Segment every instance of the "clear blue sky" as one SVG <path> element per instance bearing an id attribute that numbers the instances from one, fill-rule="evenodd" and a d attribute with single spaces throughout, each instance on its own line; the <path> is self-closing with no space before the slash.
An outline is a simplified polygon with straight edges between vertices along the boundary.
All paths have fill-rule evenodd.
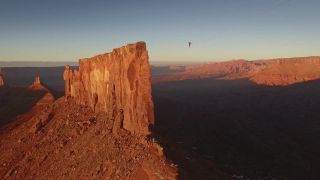
<path id="1" fill-rule="evenodd" d="M 320 55 L 320 0 L 314 0 L 180 0 L 100 0 L 0 0 L 0 61 L 22 61 L 26 60 L 41 61 L 69 61 L 110 51 L 114 48 L 135 41 L 146 41 L 148 46 L 150 61 L 201 61 L 239 59 L 256 59 L 265 58 Z M 189 40 L 193 42 L 191 49 L 186 47 Z"/>

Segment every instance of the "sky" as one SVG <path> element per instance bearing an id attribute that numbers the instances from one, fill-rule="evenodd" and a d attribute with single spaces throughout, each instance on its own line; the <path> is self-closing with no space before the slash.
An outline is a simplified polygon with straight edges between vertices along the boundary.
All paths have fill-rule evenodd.
<path id="1" fill-rule="evenodd" d="M 81 58 L 89 57 L 110 51 L 114 48 L 137 41 L 146 41 L 149 53 L 150 61 L 218 61 L 236 59 L 246 59 L 250 60 L 280 57 L 313 56 L 320 55 L 320 0 L 314 0 L 167 0 L 49 0 L 0 0 L 0 61 L 76 61 Z M 192 42 L 191 48 L 188 47 L 188 41 Z"/>

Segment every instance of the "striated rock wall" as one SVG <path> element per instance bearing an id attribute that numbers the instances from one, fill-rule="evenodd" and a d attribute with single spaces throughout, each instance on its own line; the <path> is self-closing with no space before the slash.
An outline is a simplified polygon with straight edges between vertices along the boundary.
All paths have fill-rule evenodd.
<path id="1" fill-rule="evenodd" d="M 65 95 L 68 97 L 72 97 L 80 104 L 89 106 L 96 112 L 107 112 L 114 121 L 114 126 L 119 126 L 134 133 L 145 134 L 149 133 L 149 125 L 154 123 L 154 116 L 153 103 L 151 93 L 150 66 L 148 60 L 148 54 L 145 42 L 140 42 L 133 44 L 131 44 L 115 49 L 110 53 L 108 53 L 89 58 L 79 60 L 79 70 L 72 70 L 71 66 L 66 66 L 63 77 L 65 81 Z"/>
<path id="2" fill-rule="evenodd" d="M 5 85 L 4 76 L 2 72 L 2 70 L 0 67 L 0 87 Z"/>

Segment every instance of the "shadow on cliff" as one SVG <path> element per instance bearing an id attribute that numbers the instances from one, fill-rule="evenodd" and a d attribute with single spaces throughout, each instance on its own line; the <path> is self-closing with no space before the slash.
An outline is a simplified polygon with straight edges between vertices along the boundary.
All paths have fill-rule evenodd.
<path id="1" fill-rule="evenodd" d="M 282 87 L 274 87 L 257 85 L 245 79 L 231 80 L 198 79 L 192 80 L 179 81 L 153 85 L 153 93 L 155 108 L 156 123 L 153 131 L 164 148 L 167 158 L 177 164 L 179 169 L 179 179 L 226 179 L 231 176 L 246 177 L 251 179 L 264 178 L 295 179 L 318 179 L 320 175 L 317 167 L 320 160 L 320 120 L 319 110 L 320 106 L 320 81 L 313 81 Z"/>

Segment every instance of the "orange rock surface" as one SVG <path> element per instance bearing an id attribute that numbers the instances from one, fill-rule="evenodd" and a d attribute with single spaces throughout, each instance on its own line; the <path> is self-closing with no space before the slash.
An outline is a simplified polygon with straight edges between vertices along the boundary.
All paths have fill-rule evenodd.
<path id="1" fill-rule="evenodd" d="M 48 87 L 48 91 L 32 91 L 43 86 L 38 76 L 26 92 L 43 93 L 44 97 L 37 101 L 31 110 L 18 116 L 11 122 L 6 124 L 0 131 L 0 179 L 127 179 L 136 180 L 177 179 L 178 173 L 176 165 L 166 160 L 162 147 L 154 139 L 144 136 L 149 133 L 148 126 L 154 122 L 153 105 L 151 91 L 150 70 L 145 42 L 137 42 L 114 50 L 110 53 L 86 59 L 80 60 L 79 70 L 73 70 L 67 65 L 64 74 L 64 78 L 66 85 L 66 96 L 57 100 L 53 99 Z"/>
<path id="2" fill-rule="evenodd" d="M 0 87 L 5 85 L 4 76 L 0 67 Z"/>
<path id="3" fill-rule="evenodd" d="M 115 125 L 135 133 L 144 134 L 149 134 L 149 125 L 154 123 L 154 116 L 153 103 L 151 93 L 150 66 L 148 60 L 148 54 L 145 42 L 140 42 L 133 44 L 129 44 L 120 48 L 115 49 L 110 53 L 108 53 L 89 58 L 79 60 L 79 70 L 72 70 L 70 66 L 66 66 L 63 77 L 65 81 L 65 96 L 74 98 L 78 104 L 87 105 L 92 108 L 95 112 L 108 112 L 110 118 L 115 120 Z"/>
<path id="4" fill-rule="evenodd" d="M 161 82 L 181 80 L 189 79 L 202 78 L 213 78 L 232 79 L 247 78 L 254 82 L 258 84 L 264 85 L 277 86 L 284 86 L 307 81 L 320 79 L 320 57 L 298 57 L 296 58 L 283 58 L 267 60 L 258 60 L 254 61 L 238 60 L 223 62 L 213 63 L 198 65 L 186 66 L 184 71 L 180 73 L 168 75 L 160 77 L 155 78 L 155 82 Z"/>
<path id="5" fill-rule="evenodd" d="M 262 61 L 259 63 L 263 64 L 263 68 L 262 68 L 257 71 L 250 74 L 250 79 L 258 84 L 283 86 L 301 82 L 305 82 L 307 81 L 320 79 L 320 57 L 305 57 L 303 58 L 289 58 L 277 59 L 266 61 Z"/>
<path id="6" fill-rule="evenodd" d="M 0 179 L 129 179 L 136 180 L 144 179 L 148 180 L 165 179 L 176 179 L 177 175 L 176 167 L 166 162 L 165 157 L 158 152 L 162 150 L 156 142 L 149 141 L 145 136 L 135 135 L 120 128 L 117 135 L 112 134 L 112 120 L 107 118 L 107 113 L 95 113 L 87 106 L 81 106 L 76 103 L 74 99 L 66 99 L 63 97 L 53 102 L 49 102 L 45 96 L 28 112 L 17 117 L 13 122 L 6 125 L 0 132 L 0 160 L 1 164 L 0 171 Z"/>

